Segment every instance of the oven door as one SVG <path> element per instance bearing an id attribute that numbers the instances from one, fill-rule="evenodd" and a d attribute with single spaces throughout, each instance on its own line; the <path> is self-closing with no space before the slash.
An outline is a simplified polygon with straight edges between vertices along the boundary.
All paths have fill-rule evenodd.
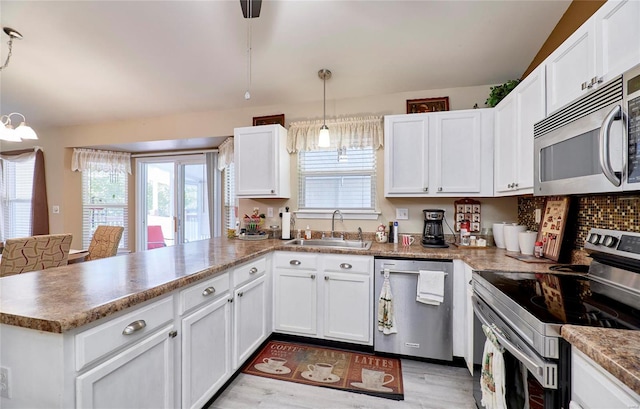
<path id="1" fill-rule="evenodd" d="M 507 407 L 514 409 L 525 408 L 527 403 L 529 408 L 534 409 L 568 408 L 568 392 L 569 382 L 558 375 L 566 376 L 569 366 L 565 364 L 561 369 L 560 360 L 553 360 L 542 358 L 515 333 L 488 305 L 475 294 L 472 301 L 476 319 L 475 325 L 486 325 L 492 329 L 504 351 L 506 394 Z M 481 366 L 474 369 L 474 398 L 479 409 L 484 407 L 481 403 L 481 392 L 479 387 L 481 371 Z M 478 340 L 474 339 L 476 353 L 482 354 L 482 348 L 477 348 L 487 340 L 482 331 L 475 331 L 474 334 L 482 333 Z M 482 356 L 474 358 L 474 362 L 482 362 Z"/>
<path id="2" fill-rule="evenodd" d="M 535 158 L 534 163 L 534 195 L 557 195 L 597 193 L 622 191 L 622 179 L 624 151 L 624 117 L 622 113 L 622 100 L 604 107 L 592 113 L 535 138 L 534 145 Z"/>

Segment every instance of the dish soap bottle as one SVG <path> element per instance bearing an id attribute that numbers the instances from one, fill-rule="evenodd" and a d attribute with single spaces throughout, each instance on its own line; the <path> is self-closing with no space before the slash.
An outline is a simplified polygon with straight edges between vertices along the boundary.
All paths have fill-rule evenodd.
<path id="1" fill-rule="evenodd" d="M 305 239 L 310 240 L 311 238 L 311 230 L 309 225 L 306 226 L 305 235 Z"/>

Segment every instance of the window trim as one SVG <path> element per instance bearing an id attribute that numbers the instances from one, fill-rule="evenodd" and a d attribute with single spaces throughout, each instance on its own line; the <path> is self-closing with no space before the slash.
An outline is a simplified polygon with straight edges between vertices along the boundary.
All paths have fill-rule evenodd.
<path id="1" fill-rule="evenodd" d="M 380 210 L 347 210 L 339 209 L 345 220 L 377 220 L 382 213 Z M 294 211 L 297 219 L 331 219 L 335 210 L 315 209 L 299 209 Z"/>

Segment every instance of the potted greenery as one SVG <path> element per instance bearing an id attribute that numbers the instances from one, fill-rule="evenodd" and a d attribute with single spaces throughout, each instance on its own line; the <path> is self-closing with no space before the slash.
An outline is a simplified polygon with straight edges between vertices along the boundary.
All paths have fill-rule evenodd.
<path id="1" fill-rule="evenodd" d="M 518 85 L 520 81 L 518 78 L 514 80 L 510 80 L 501 85 L 490 87 L 490 94 L 488 98 L 485 103 L 490 107 L 494 107 L 505 97 Z"/>

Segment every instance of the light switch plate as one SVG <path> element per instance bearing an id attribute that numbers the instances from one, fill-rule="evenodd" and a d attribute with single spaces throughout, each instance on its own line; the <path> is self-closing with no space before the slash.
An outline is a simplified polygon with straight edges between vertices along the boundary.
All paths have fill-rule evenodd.
<path id="1" fill-rule="evenodd" d="M 396 219 L 399 220 L 406 220 L 409 218 L 408 213 L 408 209 L 406 208 L 397 208 L 396 211 Z"/>
<path id="2" fill-rule="evenodd" d="M 267 210 L 267 217 L 269 218 L 273 218 L 273 210 L 275 210 L 271 207 L 268 207 Z"/>

